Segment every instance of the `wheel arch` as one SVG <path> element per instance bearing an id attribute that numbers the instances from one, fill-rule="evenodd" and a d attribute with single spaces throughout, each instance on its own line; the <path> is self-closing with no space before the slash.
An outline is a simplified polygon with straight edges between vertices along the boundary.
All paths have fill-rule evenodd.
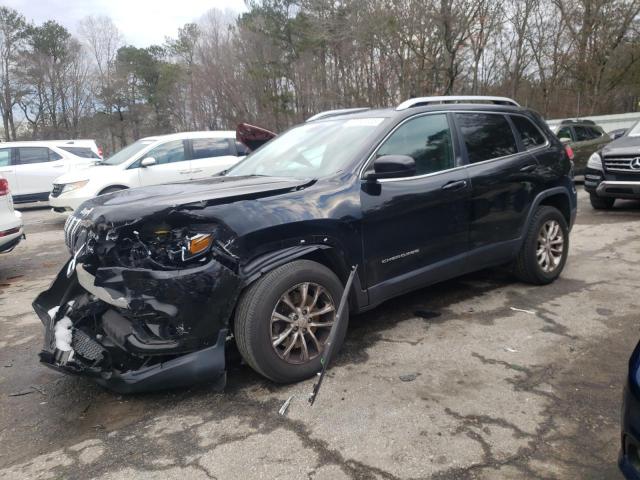
<path id="1" fill-rule="evenodd" d="M 102 188 L 98 194 L 98 195 L 102 195 L 105 194 L 106 191 L 110 189 L 117 188 L 121 190 L 128 189 L 129 189 L 129 187 L 124 185 L 118 184 L 114 185 L 110 185 L 103 188 Z"/>

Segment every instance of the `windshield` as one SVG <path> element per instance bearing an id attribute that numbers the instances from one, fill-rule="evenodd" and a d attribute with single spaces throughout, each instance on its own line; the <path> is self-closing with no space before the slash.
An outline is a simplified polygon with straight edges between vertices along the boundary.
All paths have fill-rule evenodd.
<path id="1" fill-rule="evenodd" d="M 375 129 L 383 122 L 385 118 L 359 118 L 324 121 L 309 123 L 293 128 L 250 155 L 226 174 L 230 176 L 256 175 L 301 178 L 317 178 L 329 175 L 340 171 L 366 141 Z"/>
<path id="2" fill-rule="evenodd" d="M 634 137 L 640 136 L 640 121 L 633 126 L 627 135 L 627 136 Z"/>
<path id="3" fill-rule="evenodd" d="M 114 154 L 107 159 L 98 163 L 101 165 L 117 165 L 122 163 L 128 160 L 143 149 L 152 144 L 155 140 L 139 140 L 132 144 L 125 147 Z"/>

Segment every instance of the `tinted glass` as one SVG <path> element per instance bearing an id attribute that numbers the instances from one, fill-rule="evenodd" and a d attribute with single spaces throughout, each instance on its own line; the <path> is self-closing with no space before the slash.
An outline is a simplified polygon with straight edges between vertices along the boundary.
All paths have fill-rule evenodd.
<path id="1" fill-rule="evenodd" d="M 73 154 L 73 155 L 84 158 L 94 158 L 99 159 L 100 157 L 94 152 L 90 148 L 76 147 L 58 147 L 61 149 Z"/>
<path id="2" fill-rule="evenodd" d="M 376 153 L 377 158 L 384 155 L 405 155 L 410 156 L 416 161 L 416 175 L 422 175 L 448 169 L 454 167 L 454 157 L 452 148 L 451 135 L 446 115 L 441 114 L 423 116 L 409 121 L 398 128 L 385 142 Z"/>
<path id="3" fill-rule="evenodd" d="M 49 156 L 49 160 L 52 161 L 59 160 L 63 158 L 63 157 L 56 152 L 50 149 L 49 150 L 48 152 Z"/>
<path id="4" fill-rule="evenodd" d="M 146 157 L 152 157 L 156 160 L 156 164 L 164 164 L 184 161 L 185 157 L 183 141 L 181 140 L 176 140 L 165 143 L 153 149 L 144 156 Z"/>
<path id="5" fill-rule="evenodd" d="M 229 143 L 227 139 L 218 139 L 205 138 L 201 139 L 195 139 L 191 140 L 193 153 L 192 159 L 198 159 L 215 157 L 227 155 L 231 155 Z"/>
<path id="6" fill-rule="evenodd" d="M 513 115 L 511 119 L 519 133 L 524 147 L 528 150 L 542 145 L 546 142 L 545 138 L 537 127 L 529 120 L 523 116 Z"/>
<path id="7" fill-rule="evenodd" d="M 598 138 L 600 137 L 605 133 L 597 128 L 593 127 L 588 127 L 588 129 L 592 138 Z"/>
<path id="8" fill-rule="evenodd" d="M 245 156 L 249 154 L 249 150 L 247 146 L 246 147 L 243 143 L 236 141 L 235 142 L 237 156 Z"/>
<path id="9" fill-rule="evenodd" d="M 578 126 L 574 126 L 574 130 L 576 137 L 576 141 L 584 141 L 591 140 L 593 137 L 590 131 L 591 130 L 586 127 Z"/>
<path id="10" fill-rule="evenodd" d="M 507 120 L 503 115 L 497 114 L 471 113 L 457 113 L 456 118 L 462 132 L 470 163 L 474 163 L 505 156 L 512 154 L 517 153 L 517 145 L 511 128 Z"/>
<path id="11" fill-rule="evenodd" d="M 0 167 L 9 166 L 11 163 L 11 149 L 7 148 L 3 149 L 0 149 Z"/>
<path id="12" fill-rule="evenodd" d="M 19 163 L 24 164 L 43 163 L 49 161 L 49 149 L 45 147 L 20 147 L 17 149 L 19 152 Z"/>
<path id="13" fill-rule="evenodd" d="M 557 137 L 560 138 L 567 138 L 571 140 L 573 140 L 573 138 L 570 127 L 562 127 L 558 130 Z"/>

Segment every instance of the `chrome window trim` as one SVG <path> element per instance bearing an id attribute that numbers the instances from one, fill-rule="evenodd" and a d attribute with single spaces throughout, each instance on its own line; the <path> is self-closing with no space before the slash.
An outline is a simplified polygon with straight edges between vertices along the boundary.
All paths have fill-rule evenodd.
<path id="1" fill-rule="evenodd" d="M 377 182 L 382 183 L 387 183 L 425 178 L 436 175 L 462 169 L 497 161 L 506 160 L 521 154 L 534 152 L 548 147 L 550 144 L 548 137 L 541 131 L 540 132 L 545 139 L 545 144 L 530 150 L 525 150 L 504 156 L 490 159 L 479 162 L 456 166 L 452 168 L 417 176 L 393 178 L 387 179 L 378 179 Z M 425 112 L 406 118 L 401 122 L 381 140 L 367 159 L 360 171 L 359 176 L 361 180 L 365 180 L 363 176 L 366 169 L 381 146 L 398 128 L 408 121 L 425 115 L 442 114 L 453 113 L 451 114 L 462 113 L 485 113 L 503 115 L 520 115 L 530 121 L 527 116 L 520 113 L 499 112 L 495 111 L 461 110 L 448 111 L 447 109 L 442 111 Z M 536 128 L 540 129 L 532 122 Z"/>

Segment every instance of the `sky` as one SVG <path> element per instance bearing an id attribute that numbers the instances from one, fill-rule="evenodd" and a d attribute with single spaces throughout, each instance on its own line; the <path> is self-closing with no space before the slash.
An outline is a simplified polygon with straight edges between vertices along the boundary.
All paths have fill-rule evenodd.
<path id="1" fill-rule="evenodd" d="M 140 47 L 163 43 L 166 36 L 175 37 L 179 28 L 186 23 L 195 21 L 212 8 L 237 10 L 238 12 L 247 10 L 243 0 L 2 0 L 3 5 L 16 9 L 30 21 L 40 24 L 47 20 L 55 20 L 75 35 L 79 20 L 88 15 L 106 15 L 111 17 L 123 35 L 127 43 Z"/>

